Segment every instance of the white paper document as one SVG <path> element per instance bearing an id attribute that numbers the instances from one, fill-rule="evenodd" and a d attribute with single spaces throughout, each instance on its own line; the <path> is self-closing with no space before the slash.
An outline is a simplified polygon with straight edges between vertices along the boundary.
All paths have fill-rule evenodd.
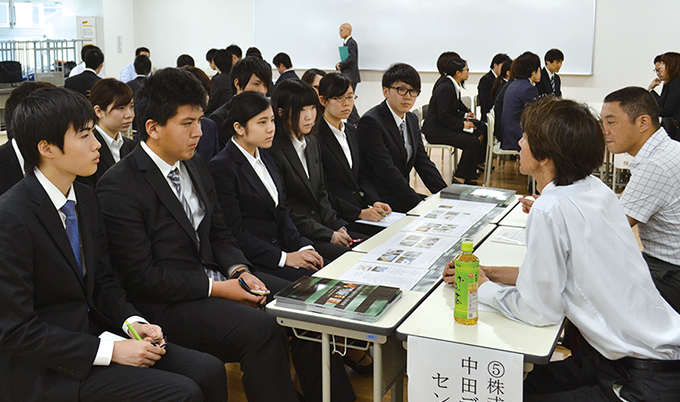
<path id="1" fill-rule="evenodd" d="M 384 227 L 388 227 L 400 220 L 407 215 L 405 213 L 395 212 L 391 212 L 381 219 L 380 221 L 376 222 L 365 220 L 360 219 L 355 221 L 356 223 L 360 223 L 375 226 Z"/>
<path id="2" fill-rule="evenodd" d="M 412 269 L 412 268 L 360 262 L 343 274 L 339 279 L 348 282 L 355 282 L 373 285 L 380 285 L 398 287 L 403 290 L 410 290 L 417 284 L 428 271 L 419 269 Z"/>
<path id="3" fill-rule="evenodd" d="M 403 228 L 401 232 L 413 232 L 423 234 L 456 237 L 461 237 L 468 231 L 472 224 L 466 223 L 467 224 L 459 223 L 449 223 L 431 220 L 429 219 L 416 219 Z"/>
<path id="4" fill-rule="evenodd" d="M 404 247 L 400 247 L 378 246 L 363 256 L 360 260 L 371 263 L 397 265 L 398 266 L 423 269 L 427 269 L 443 254 L 440 252 L 434 252 L 423 250 L 422 251 Z"/>
<path id="5" fill-rule="evenodd" d="M 522 246 L 526 246 L 525 228 L 523 228 L 504 226 L 499 226 L 493 233 L 490 240 L 494 242 L 513 244 Z"/>
<path id="6" fill-rule="evenodd" d="M 431 235 L 425 235 L 421 234 L 400 232 L 382 244 L 383 246 L 396 247 L 403 247 L 416 250 L 427 250 L 442 253 L 446 252 L 454 246 L 458 239 L 459 238 L 445 236 Z"/>
<path id="7" fill-rule="evenodd" d="M 440 199 L 437 208 L 450 209 L 457 211 L 464 212 L 475 212 L 480 213 L 485 215 L 493 210 L 497 206 L 491 203 L 483 202 L 466 201 L 454 199 Z"/>

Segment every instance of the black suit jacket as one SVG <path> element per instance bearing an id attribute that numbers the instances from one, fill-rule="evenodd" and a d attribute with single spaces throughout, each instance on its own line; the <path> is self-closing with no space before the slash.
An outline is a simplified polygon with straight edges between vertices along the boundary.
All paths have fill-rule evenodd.
<path id="1" fill-rule="evenodd" d="M 357 220 L 362 209 L 380 200 L 379 195 L 365 176 L 365 169 L 363 169 L 356 129 L 351 124 L 345 124 L 345 131 L 352 159 L 351 169 L 341 146 L 325 119 L 321 118 L 318 123 L 318 137 L 322 153 L 322 160 L 326 183 L 331 204 L 341 218 L 350 222 Z"/>
<path id="2" fill-rule="evenodd" d="M 0 196 L 17 183 L 24 177 L 23 172 L 11 143 L 11 140 L 8 141 L 0 147 Z"/>
<path id="3" fill-rule="evenodd" d="M 101 79 L 97 74 L 91 71 L 87 70 L 81 73 L 74 76 L 66 79 L 64 85 L 65 88 L 74 90 L 84 95 L 89 98 L 90 92 L 95 83 Z"/>
<path id="4" fill-rule="evenodd" d="M 95 128 L 93 132 L 97 140 L 100 142 L 101 146 L 99 150 L 100 158 L 96 173 L 88 177 L 78 177 L 77 180 L 90 186 L 95 187 L 98 181 L 109 168 L 115 164 L 115 161 L 111 152 L 101 133 Z M 124 136 L 123 137 L 123 144 L 120 151 L 120 156 L 121 160 L 135 149 L 136 143 L 132 140 Z"/>
<path id="5" fill-rule="evenodd" d="M 271 269 L 277 269 L 281 256 L 281 251 L 294 252 L 305 246 L 312 245 L 310 240 L 301 236 L 290 216 L 290 211 L 285 204 L 284 191 L 279 174 L 273 161 L 269 155 L 261 153 L 261 158 L 274 182 L 278 192 L 278 206 L 276 206 L 265 186 L 246 158 L 233 142 L 229 141 L 227 145 L 209 164 L 215 183 L 218 199 L 223 210 L 226 222 L 236 237 L 239 245 L 250 262 L 257 266 L 261 266 Z"/>
<path id="6" fill-rule="evenodd" d="M 539 96 L 554 94 L 558 97 L 562 97 L 561 86 L 561 79 L 558 74 L 554 74 L 555 87 L 555 91 L 553 92 L 551 83 L 549 75 L 545 67 L 541 69 L 541 80 L 535 84 L 538 91 Z"/>
<path id="7" fill-rule="evenodd" d="M 224 104 L 231 100 L 234 95 L 232 89 L 231 81 L 229 73 L 221 73 L 215 75 L 211 80 L 211 90 L 210 99 L 205 114 L 208 115 Z"/>
<path id="8" fill-rule="evenodd" d="M 670 117 L 676 120 L 680 121 L 680 79 L 677 78 L 672 80 L 668 83 L 664 84 L 661 95 L 659 95 L 654 91 L 649 92 L 653 95 L 657 102 L 659 107 L 659 117 Z"/>
<path id="9" fill-rule="evenodd" d="M 276 84 L 277 84 L 285 80 L 292 79 L 299 79 L 298 75 L 296 74 L 294 70 L 290 70 L 286 71 L 282 74 L 279 77 L 276 82 Z"/>
<path id="10" fill-rule="evenodd" d="M 407 161 L 407 154 L 402 136 L 386 101 L 372 108 L 361 117 L 358 126 L 359 143 L 368 179 L 377 191 L 382 201 L 388 203 L 394 211 L 406 212 L 416 206 L 424 197 L 413 190 L 409 184 L 409 173 L 414 167 L 430 192 L 435 193 L 446 187 L 445 182 L 425 151 L 417 119 L 413 112 L 406 113 L 405 117 L 413 150 L 411 157 Z"/>
<path id="11" fill-rule="evenodd" d="M 478 85 L 478 103 L 481 108 L 481 120 L 486 122 L 486 115 L 491 109 L 494 105 L 494 100 L 491 95 L 492 88 L 496 77 L 493 71 L 489 70 L 484 76 L 480 78 Z"/>
<path id="12" fill-rule="evenodd" d="M 452 81 L 447 76 L 434 90 L 429 103 L 428 111 L 422 126 L 422 131 L 430 143 L 437 143 L 437 140 L 431 140 L 431 138 L 437 138 L 446 137 L 448 133 L 455 132 L 463 132 L 466 114 L 471 110 L 459 99 Z"/>
<path id="13" fill-rule="evenodd" d="M 358 47 L 356 41 L 351 37 L 345 42 L 345 46 L 347 46 L 349 55 L 345 60 L 340 62 L 340 66 L 341 72 L 351 79 L 354 84 L 357 84 L 361 82 L 361 79 L 358 64 Z"/>
<path id="14" fill-rule="evenodd" d="M 503 102 L 502 121 L 502 138 L 501 145 L 503 150 L 520 150 L 518 143 L 524 133 L 521 127 L 521 118 L 525 105 L 532 102 L 538 97 L 538 92 L 534 85 L 532 85 L 529 79 L 520 79 L 514 81 L 506 86 Z"/>
<path id="15" fill-rule="evenodd" d="M 226 103 L 220 107 L 216 109 L 213 113 L 209 115 L 209 118 L 215 122 L 217 130 L 217 134 L 219 139 L 220 149 L 224 148 L 230 139 L 231 137 L 231 132 L 226 128 L 225 124 L 227 120 L 227 117 L 231 107 L 231 100 Z"/>
<path id="16" fill-rule="evenodd" d="M 222 148 L 219 141 L 217 124 L 211 118 L 204 117 L 201 121 L 201 125 L 202 135 L 196 148 L 196 152 L 204 158 L 206 162 L 210 161 Z"/>
<path id="17" fill-rule="evenodd" d="M 105 329 L 122 335 L 121 326 L 128 317 L 139 314 L 125 299 L 125 294 L 112 273 L 108 255 L 105 230 L 94 191 L 89 187 L 77 182 L 73 184 L 77 200 L 76 206 L 82 249 L 82 261 L 87 274 L 83 277 L 80 273 L 63 224 L 55 207 L 32 172 L 0 198 L 0 306 L 0 342 L 2 349 L 0 356 L 0 392 L 3 400 L 26 401 L 74 401 L 78 399 L 80 382 L 88 376 L 99 345 L 98 334 Z"/>
<path id="18" fill-rule="evenodd" d="M 503 81 L 499 86 L 494 104 L 494 113 L 495 119 L 494 132 L 494 136 L 500 141 L 502 141 L 503 129 L 502 120 L 504 99 L 505 97 L 505 93 L 510 83 L 515 80 L 511 77 L 508 82 Z"/>
<path id="19" fill-rule="evenodd" d="M 145 84 L 146 78 L 145 76 L 137 76 L 134 80 L 127 82 L 127 85 L 134 91 L 132 92 L 136 94 L 139 89 Z"/>
<path id="20" fill-rule="evenodd" d="M 275 137 L 271 148 L 262 152 L 269 154 L 273 158 L 282 178 L 287 203 L 291 210 L 291 216 L 300 233 L 314 241 L 330 242 L 334 232 L 348 223 L 338 217 L 330 202 L 326 189 L 321 158 L 321 150 L 317 138 L 312 135 L 305 136 L 307 144 L 305 151 L 309 173 L 308 177 L 288 135 L 282 127 L 277 125 Z"/>
<path id="21" fill-rule="evenodd" d="M 183 162 L 206 214 L 195 232 L 179 200 L 158 168 L 142 147 L 138 146 L 129 156 L 113 166 L 98 182 L 97 191 L 101 204 L 108 235 L 111 260 L 122 280 L 130 301 L 154 322 L 162 322 L 162 314 L 170 305 L 207 298 L 209 282 L 204 266 L 221 272 L 226 276 L 231 265 L 249 265 L 225 224 L 212 179 L 206 163 L 198 154 L 191 159 Z M 195 331 L 187 331 L 189 338 L 185 342 L 198 344 L 200 334 Z M 192 303 L 196 310 L 188 313 L 200 316 L 199 303 Z"/>

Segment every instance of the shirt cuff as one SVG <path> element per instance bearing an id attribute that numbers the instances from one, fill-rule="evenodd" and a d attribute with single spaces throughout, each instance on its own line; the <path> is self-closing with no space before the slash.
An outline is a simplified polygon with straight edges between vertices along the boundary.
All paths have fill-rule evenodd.
<path id="1" fill-rule="evenodd" d="M 126 321 L 130 323 L 130 324 L 138 322 L 145 324 L 149 324 L 145 319 L 139 316 L 130 316 Z M 130 338 L 134 338 L 129 334 L 129 330 L 125 322 L 122 325 L 123 333 L 127 334 Z"/>
<path id="2" fill-rule="evenodd" d="M 287 254 L 287 253 L 282 251 L 281 254 L 281 256 L 278 265 L 279 268 L 283 268 L 285 265 Z"/>
<path id="3" fill-rule="evenodd" d="M 212 293 L 213 281 L 213 279 L 212 278 L 208 278 L 209 280 L 208 293 L 208 297 L 210 297 Z"/>
<path id="4" fill-rule="evenodd" d="M 114 345 L 114 341 L 106 339 L 100 339 L 99 345 L 93 364 L 95 366 L 109 366 L 111 362 L 112 358 L 113 351 Z"/>
<path id="5" fill-rule="evenodd" d="M 493 307 L 494 305 L 495 296 L 498 291 L 502 289 L 501 286 L 491 281 L 487 281 L 481 285 L 478 289 L 478 300 L 482 303 Z"/>
<path id="6" fill-rule="evenodd" d="M 231 278 L 231 277 L 236 270 L 241 267 L 248 269 L 246 265 L 240 264 L 234 264 L 227 269 L 227 279 Z"/>
<path id="7" fill-rule="evenodd" d="M 309 245 L 301 247 L 298 251 L 309 250 L 313 250 L 315 251 L 314 247 L 312 245 Z"/>

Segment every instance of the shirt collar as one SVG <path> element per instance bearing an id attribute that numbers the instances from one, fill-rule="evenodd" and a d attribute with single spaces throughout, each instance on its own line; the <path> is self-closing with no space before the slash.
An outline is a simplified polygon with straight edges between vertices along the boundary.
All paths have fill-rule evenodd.
<path id="1" fill-rule="evenodd" d="M 460 84 L 458 84 L 452 76 L 448 75 L 447 76 L 453 84 L 457 94 L 460 96 L 461 90 L 461 88 Z"/>
<path id="2" fill-rule="evenodd" d="M 401 118 L 394 112 L 388 102 L 387 104 L 388 108 L 390 111 L 394 119 L 397 126 L 398 127 L 400 127 L 402 122 L 406 122 L 405 121 L 406 114 L 405 114 L 403 119 Z"/>
<path id="3" fill-rule="evenodd" d="M 232 143 L 237 146 L 237 147 L 246 158 L 250 164 L 254 166 L 257 163 L 263 163 L 260 157 L 259 147 L 258 149 L 257 146 L 255 152 L 256 156 L 254 158 L 253 155 L 252 155 L 239 144 L 234 140 L 234 137 L 232 137 L 231 140 Z"/>
<path id="4" fill-rule="evenodd" d="M 13 138 L 12 137 L 11 142 L 11 143 L 15 153 L 20 166 L 23 174 L 25 175 L 24 160 L 23 156 L 20 151 L 18 147 L 18 145 L 15 139 Z"/>
<path id="5" fill-rule="evenodd" d="M 296 150 L 299 153 L 304 152 L 305 149 L 307 144 L 306 145 L 306 140 L 304 136 L 303 136 L 301 141 L 296 138 L 298 137 L 292 136 L 291 137 L 291 141 L 293 146 Z"/>
<path id="6" fill-rule="evenodd" d="M 341 128 L 340 130 L 333 125 L 324 118 L 324 120 L 328 125 L 333 133 L 337 135 L 341 135 L 344 139 L 346 136 L 345 129 L 345 125 L 344 125 L 341 120 Z"/>
<path id="7" fill-rule="evenodd" d="M 39 182 L 42 186 L 46 192 L 51 201 L 57 210 L 60 210 L 65 204 L 65 203 L 70 200 L 75 202 L 73 203 L 77 203 L 75 194 L 72 184 L 66 196 L 64 196 L 58 188 L 37 168 L 34 168 L 34 173 Z"/>
<path id="8" fill-rule="evenodd" d="M 638 165 L 642 161 L 648 159 L 653 152 L 655 148 L 662 144 L 662 141 L 666 138 L 670 138 L 663 127 L 661 127 L 646 141 L 630 163 L 629 166 L 634 167 Z"/>
<path id="9" fill-rule="evenodd" d="M 491 72 L 494 76 L 496 79 L 498 77 L 493 69 L 490 70 Z"/>
<path id="10" fill-rule="evenodd" d="M 142 148 L 148 155 L 156 165 L 162 174 L 163 176 L 167 178 L 169 173 L 176 168 L 180 169 L 181 166 L 180 161 L 175 162 L 172 166 L 167 163 L 160 157 L 147 145 L 145 141 L 140 141 L 140 145 Z"/>
<path id="11" fill-rule="evenodd" d="M 122 145 L 123 141 L 122 135 L 119 133 L 115 133 L 117 134 L 117 138 L 115 139 L 111 138 L 100 126 L 96 125 L 95 124 L 95 129 L 97 129 L 109 147 L 110 149 L 112 144 L 118 144 Z"/>
<path id="12" fill-rule="evenodd" d="M 90 71 L 98 75 L 98 72 L 97 74 L 96 70 L 86 67 L 85 67 L 84 71 Z"/>
<path id="13" fill-rule="evenodd" d="M 545 70 L 548 76 L 548 78 L 552 78 L 554 74 L 555 73 L 550 72 L 550 69 L 549 71 L 546 67 Z"/>

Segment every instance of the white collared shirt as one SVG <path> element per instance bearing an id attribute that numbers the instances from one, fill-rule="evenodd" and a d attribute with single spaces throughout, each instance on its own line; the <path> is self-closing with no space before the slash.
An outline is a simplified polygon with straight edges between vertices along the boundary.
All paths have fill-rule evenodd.
<path id="1" fill-rule="evenodd" d="M 346 127 L 341 120 L 341 129 L 339 130 L 324 118 L 324 121 L 327 123 L 335 137 L 339 143 L 348 162 L 350 168 L 353 168 L 353 163 L 351 151 L 348 143 L 347 136 L 345 131 Z"/>
<path id="2" fill-rule="evenodd" d="M 72 69 L 68 77 L 69 78 L 77 75 L 81 73 L 86 70 L 85 64 L 86 63 L 82 62 Z M 103 79 L 107 77 L 100 71 L 101 72 L 96 75 Z M 96 73 L 93 69 L 88 69 L 90 70 Z"/>
<path id="3" fill-rule="evenodd" d="M 12 137 L 11 142 L 11 143 L 18 161 L 21 168 L 23 174 L 25 175 L 24 159 L 18 147 L 18 145 L 15 139 L 13 138 Z"/>
<path id="4" fill-rule="evenodd" d="M 460 99 L 461 97 L 461 87 L 455 80 L 452 76 L 448 75 L 447 74 L 447 79 L 448 77 L 453 84 L 456 92 L 457 98 Z"/>
<path id="5" fill-rule="evenodd" d="M 99 125 L 95 125 L 95 129 L 97 129 L 103 138 L 113 157 L 115 163 L 117 163 L 121 160 L 120 153 L 121 149 L 124 143 L 121 133 L 116 133 L 117 137 L 116 139 L 111 138 Z"/>
<path id="6" fill-rule="evenodd" d="M 303 136 L 301 141 L 297 139 L 297 137 L 291 134 L 290 138 L 293 146 L 301 162 L 308 179 L 309 177 L 309 172 L 306 158 L 305 151 L 307 144 L 305 137 Z"/>
<path id="7" fill-rule="evenodd" d="M 244 156 L 258 176 L 270 195 L 276 207 L 278 204 L 278 191 L 274 182 L 266 166 L 262 160 L 259 148 L 256 148 L 256 156 L 254 157 L 232 138 L 230 140 L 234 143 Z"/>
<path id="8" fill-rule="evenodd" d="M 36 167 L 33 170 L 38 181 L 45 191 L 57 211 L 65 230 L 66 226 L 66 215 L 60 210 L 68 201 L 73 201 L 77 206 L 77 199 L 72 185 L 66 196 Z M 96 366 L 109 366 L 113 355 L 114 341 L 101 338 L 95 358 L 92 364 Z M 131 323 L 138 322 L 148 324 L 148 322 L 141 317 L 137 316 L 131 316 L 126 320 Z M 124 333 L 128 334 L 127 325 L 123 322 L 121 327 Z M 84 259 L 81 258 L 83 266 L 83 273 L 86 274 L 84 263 Z"/>
<path id="9" fill-rule="evenodd" d="M 405 146 L 407 153 L 407 160 L 411 160 L 410 159 L 413 153 L 413 148 L 410 137 L 409 132 L 408 124 L 406 122 L 406 114 L 404 114 L 404 118 L 399 117 L 392 109 L 388 102 L 387 104 L 389 109 L 394 119 L 400 134 L 401 136 L 401 130 L 400 128 L 403 121 L 405 129 L 406 135 L 406 139 Z"/>

